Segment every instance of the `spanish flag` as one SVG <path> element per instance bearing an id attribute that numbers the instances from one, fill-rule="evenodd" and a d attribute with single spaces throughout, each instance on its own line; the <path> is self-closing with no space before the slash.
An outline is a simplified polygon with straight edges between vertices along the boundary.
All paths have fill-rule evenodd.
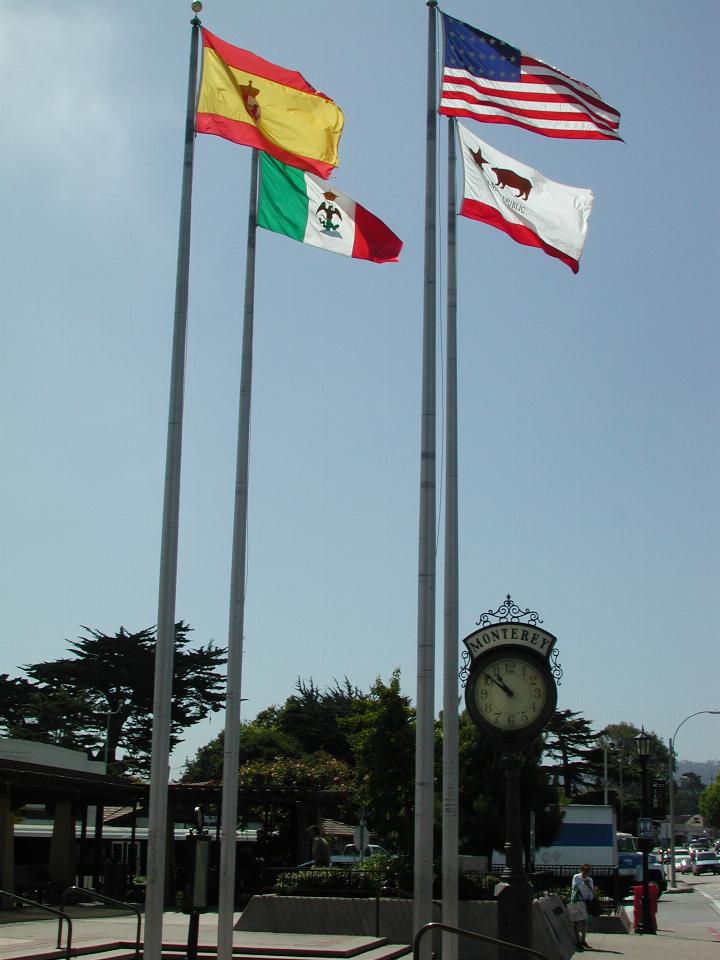
<path id="1" fill-rule="evenodd" d="M 343 113 L 334 102 L 308 84 L 300 73 L 282 68 L 247 51 L 228 44 L 203 28 L 203 64 L 196 120 L 196 132 L 216 135 L 267 153 L 284 163 L 326 178 L 338 164 L 337 148 L 344 121 Z"/>

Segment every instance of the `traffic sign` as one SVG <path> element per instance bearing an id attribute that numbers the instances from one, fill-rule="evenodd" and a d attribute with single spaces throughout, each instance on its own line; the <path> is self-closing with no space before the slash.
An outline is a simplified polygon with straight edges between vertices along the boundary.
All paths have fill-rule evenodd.
<path id="1" fill-rule="evenodd" d="M 666 816 L 666 780 L 662 778 L 653 778 L 650 785 L 651 807 L 651 811 L 654 818 L 661 819 Z"/>
<path id="2" fill-rule="evenodd" d="M 651 839 L 653 834 L 653 828 L 652 819 L 649 817 L 640 817 L 638 820 L 638 839 Z"/>
<path id="3" fill-rule="evenodd" d="M 355 829 L 353 833 L 353 842 L 360 854 L 361 858 L 365 857 L 365 852 L 370 840 L 370 833 L 363 819 Z"/>

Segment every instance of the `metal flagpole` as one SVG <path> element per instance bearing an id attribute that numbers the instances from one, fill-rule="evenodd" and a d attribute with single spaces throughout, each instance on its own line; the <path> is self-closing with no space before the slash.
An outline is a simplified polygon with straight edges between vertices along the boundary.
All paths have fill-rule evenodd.
<path id="1" fill-rule="evenodd" d="M 252 373 L 258 178 L 258 150 L 252 149 L 246 261 L 245 290 L 237 448 L 234 518 L 231 569 L 226 704 L 224 740 L 222 806 L 222 827 L 221 831 L 217 952 L 218 960 L 232 960 L 236 846 L 241 694 L 245 592 L 248 498 L 249 446 Z"/>
<path id="2" fill-rule="evenodd" d="M 179 510 L 185 366 L 187 331 L 195 109 L 196 98 L 199 21 L 196 15 L 192 21 L 181 198 L 167 441 L 159 584 L 158 614 L 155 660 L 151 766 L 149 805 L 148 851 L 144 957 L 148 960 L 160 960 L 162 944 L 162 925 L 164 900 L 172 685 L 175 627 Z M 203 6 L 196 1 L 191 7 L 197 15 Z"/>
<path id="3" fill-rule="evenodd" d="M 456 175 L 455 121 L 450 117 L 448 124 L 448 210 L 447 235 L 446 415 L 444 585 L 443 761 L 442 878 L 442 918 L 444 923 L 458 927 L 458 843 L 459 834 L 458 687 L 458 453 L 457 432 L 457 362 Z M 444 932 L 442 950 L 443 960 L 456 960 L 458 952 L 457 936 Z"/>
<path id="4" fill-rule="evenodd" d="M 419 518 L 417 655 L 414 874 L 414 899 L 413 920 L 414 934 L 425 924 L 432 921 L 433 840 L 433 762 L 435 653 L 436 549 L 435 519 L 436 511 L 436 187 L 437 94 L 436 65 L 436 0 L 428 0 L 427 134 L 426 153 L 425 238 L 421 428 L 420 495 Z M 429 957 L 431 941 L 425 937 L 422 949 L 423 960 Z"/>

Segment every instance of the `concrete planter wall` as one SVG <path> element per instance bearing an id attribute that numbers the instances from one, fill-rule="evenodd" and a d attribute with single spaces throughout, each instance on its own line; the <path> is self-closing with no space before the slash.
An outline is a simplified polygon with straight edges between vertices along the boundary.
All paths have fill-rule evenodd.
<path id="1" fill-rule="evenodd" d="M 412 900 L 393 899 L 287 896 L 262 895 L 253 897 L 236 924 L 237 931 L 269 931 L 281 933 L 315 933 L 381 937 L 392 943 L 412 944 Z M 574 953 L 575 935 L 560 897 L 550 896 L 535 902 L 533 920 L 535 949 L 546 954 L 552 960 L 568 960 Z M 497 936 L 497 907 L 495 901 L 462 901 L 459 905 L 459 927 L 490 936 Z M 462 937 L 459 941 L 459 960 L 496 960 L 496 949 Z M 440 951 L 441 933 L 433 933 L 433 950 Z M 440 905 L 433 906 L 433 921 L 441 921 Z"/>

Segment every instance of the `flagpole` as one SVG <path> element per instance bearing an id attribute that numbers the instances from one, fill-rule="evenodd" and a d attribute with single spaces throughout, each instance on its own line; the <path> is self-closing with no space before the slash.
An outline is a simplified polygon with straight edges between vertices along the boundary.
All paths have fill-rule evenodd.
<path id="1" fill-rule="evenodd" d="M 246 261 L 244 311 L 237 444 L 234 517 L 231 569 L 226 702 L 223 764 L 217 954 L 218 960 L 232 960 L 235 881 L 236 839 L 240 734 L 241 692 L 245 598 L 248 498 L 249 446 L 253 348 L 258 176 L 258 150 L 252 149 Z"/>
<path id="2" fill-rule="evenodd" d="M 446 407 L 444 589 L 443 752 L 442 885 L 442 918 L 444 923 L 458 927 L 458 905 L 459 775 L 458 736 L 458 491 L 457 394 L 457 361 L 456 166 L 455 120 L 448 118 L 448 210 L 447 235 Z M 443 932 L 442 960 L 457 960 L 458 950 L 457 936 Z"/>
<path id="3" fill-rule="evenodd" d="M 419 516 L 417 660 L 415 796 L 414 887 L 413 925 L 415 934 L 425 924 L 432 921 L 434 741 L 435 625 L 436 581 L 436 223 L 437 166 L 436 155 L 437 128 L 436 21 L 437 0 L 428 0 L 427 126 L 426 147 L 425 239 L 421 423 L 420 495 Z M 422 960 L 429 958 L 431 945 L 426 937 L 421 948 Z"/>
<path id="4" fill-rule="evenodd" d="M 144 957 L 148 960 L 160 960 L 162 947 L 162 928 L 165 886 L 172 685 L 175 630 L 179 511 L 185 367 L 187 332 L 195 110 L 197 78 L 198 43 L 200 20 L 195 16 L 192 20 L 178 246 L 175 304 L 165 473 L 154 682 L 152 735 Z M 194 2 L 191 7 L 196 14 L 202 9 L 202 3 Z"/>

